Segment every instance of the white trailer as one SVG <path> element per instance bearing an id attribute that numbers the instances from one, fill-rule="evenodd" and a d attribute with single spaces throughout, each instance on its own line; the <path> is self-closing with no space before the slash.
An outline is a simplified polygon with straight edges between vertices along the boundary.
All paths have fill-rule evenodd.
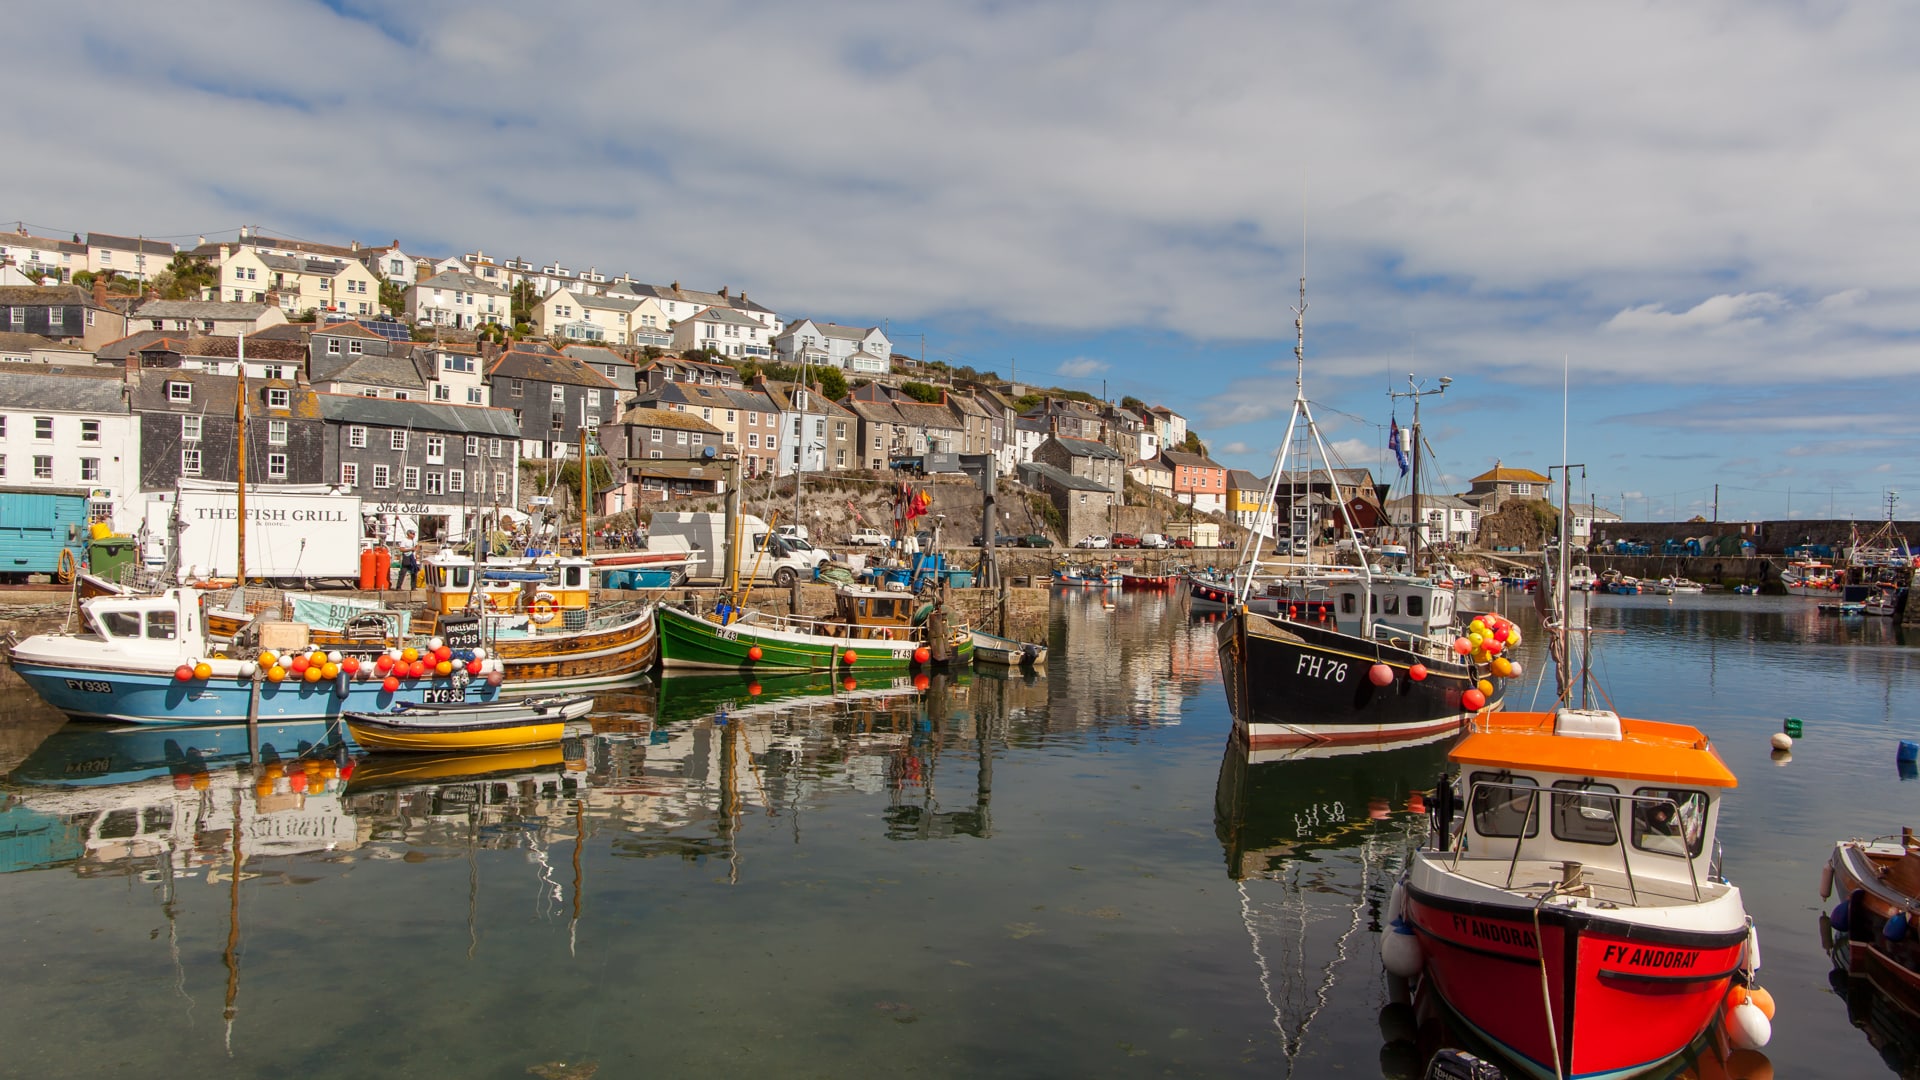
<path id="1" fill-rule="evenodd" d="M 335 492 L 326 485 L 284 485 L 265 490 L 249 488 L 246 498 L 247 578 L 310 582 L 318 580 L 358 581 L 362 526 L 360 498 Z M 182 481 L 172 503 L 172 521 L 155 520 L 150 514 L 149 531 L 175 537 L 179 579 L 231 578 L 238 573 L 238 498 L 233 484 Z"/>

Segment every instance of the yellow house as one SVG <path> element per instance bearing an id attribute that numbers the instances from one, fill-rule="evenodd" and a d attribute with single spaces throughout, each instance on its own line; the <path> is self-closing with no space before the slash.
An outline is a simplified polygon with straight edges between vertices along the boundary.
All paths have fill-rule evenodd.
<path id="1" fill-rule="evenodd" d="M 379 278 L 361 262 L 313 257 L 295 257 L 264 253 L 248 248 L 235 251 L 223 245 L 220 269 L 219 300 L 239 302 L 265 302 L 271 292 L 282 310 L 293 314 L 311 309 L 336 311 L 356 316 L 372 316 L 379 311 Z"/>
<path id="2" fill-rule="evenodd" d="M 1246 470 L 1229 470 L 1227 481 L 1226 510 L 1233 523 L 1249 530 L 1254 529 L 1265 513 L 1271 510 L 1271 503 L 1266 496 L 1267 483 Z M 1270 536 L 1273 528 L 1269 514 L 1267 530 Z"/>

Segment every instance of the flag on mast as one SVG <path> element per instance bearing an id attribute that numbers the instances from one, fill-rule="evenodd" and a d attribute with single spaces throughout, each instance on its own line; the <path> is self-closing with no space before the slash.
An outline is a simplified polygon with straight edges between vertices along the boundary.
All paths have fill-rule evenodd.
<path id="1" fill-rule="evenodd" d="M 1397 424 L 1397 417 L 1393 417 L 1390 421 L 1390 433 L 1387 447 L 1395 454 L 1401 477 L 1406 476 L 1409 470 L 1408 458 L 1403 446 L 1401 430 Z"/>

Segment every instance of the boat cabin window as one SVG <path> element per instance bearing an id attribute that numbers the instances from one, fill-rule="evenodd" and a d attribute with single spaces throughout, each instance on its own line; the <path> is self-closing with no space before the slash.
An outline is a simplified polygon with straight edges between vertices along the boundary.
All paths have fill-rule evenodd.
<path id="1" fill-rule="evenodd" d="M 457 566 L 442 569 L 443 584 L 458 589 L 467 589 L 471 587 L 471 579 L 472 569 L 468 567 Z"/>
<path id="2" fill-rule="evenodd" d="M 101 629 L 106 635 L 117 638 L 137 638 L 141 636 L 141 619 L 138 611 L 106 611 L 101 614 L 100 621 Z"/>
<path id="3" fill-rule="evenodd" d="M 1707 797 L 1703 792 L 1680 789 L 1641 788 L 1633 793 L 1639 796 L 1660 798 L 1665 801 L 1637 803 L 1633 811 L 1632 840 L 1635 847 L 1647 851 L 1695 857 L 1702 852 L 1708 805 Z"/>
<path id="4" fill-rule="evenodd" d="M 1419 595 L 1409 595 L 1406 599 L 1406 614 L 1415 617 L 1422 617 L 1424 613 L 1423 597 Z"/>
<path id="5" fill-rule="evenodd" d="M 1519 838 L 1524 823 L 1525 836 L 1531 838 L 1538 834 L 1539 819 L 1537 804 L 1529 806 L 1534 797 L 1528 789 L 1537 787 L 1536 781 L 1526 777 L 1517 777 L 1509 773 L 1481 773 L 1471 775 L 1472 795 L 1471 799 L 1474 830 L 1484 837 Z"/>
<path id="6" fill-rule="evenodd" d="M 562 578 L 563 586 L 572 589 L 576 589 L 582 587 L 584 567 L 569 566 L 562 568 Z"/>
<path id="7" fill-rule="evenodd" d="M 1619 843 L 1613 800 L 1602 795 L 1556 794 L 1552 798 L 1552 834 L 1558 840 L 1577 843 L 1612 845 Z M 1585 781 L 1563 780 L 1554 782 L 1555 791 L 1573 791 L 1615 794 L 1617 789 L 1609 785 Z"/>
<path id="8" fill-rule="evenodd" d="M 1343 593 L 1341 596 L 1341 609 L 1343 614 L 1353 614 L 1357 611 L 1356 598 L 1356 594 L 1350 593 Z"/>
<path id="9" fill-rule="evenodd" d="M 1383 598 L 1382 613 L 1389 615 L 1396 615 L 1400 613 L 1400 596 L 1396 594 L 1387 594 Z"/>
<path id="10" fill-rule="evenodd" d="M 176 611 L 151 611 L 146 614 L 146 631 L 145 635 L 148 639 L 165 640 L 174 640 L 176 636 Z"/>

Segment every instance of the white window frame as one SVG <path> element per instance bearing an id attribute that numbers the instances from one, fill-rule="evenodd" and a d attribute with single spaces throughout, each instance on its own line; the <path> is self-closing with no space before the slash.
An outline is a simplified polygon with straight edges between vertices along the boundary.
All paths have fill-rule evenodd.
<path id="1" fill-rule="evenodd" d="M 267 454 L 267 475 L 270 480 L 276 479 L 284 481 L 288 478 L 289 464 L 290 460 L 289 455 L 283 452 L 275 452 Z"/>
<path id="2" fill-rule="evenodd" d="M 339 484 L 350 488 L 358 486 L 359 464 L 354 462 L 341 462 Z"/>
<path id="3" fill-rule="evenodd" d="M 195 415 L 182 416 L 181 437 L 182 443 L 199 443 L 203 437 L 203 417 Z"/>
<path id="4" fill-rule="evenodd" d="M 398 452 L 403 452 L 407 450 L 408 438 L 407 430 L 390 430 L 389 449 Z"/>
<path id="5" fill-rule="evenodd" d="M 402 490 L 419 490 L 420 486 L 421 469 L 417 466 L 402 466 Z"/>
<path id="6" fill-rule="evenodd" d="M 196 477 L 201 475 L 201 449 L 197 446 L 183 446 L 181 453 L 181 466 L 180 471 L 182 476 Z"/>
<path id="7" fill-rule="evenodd" d="M 367 444 L 367 430 L 365 426 L 359 425 L 350 425 L 348 429 L 348 445 L 353 448 L 365 448 Z"/>
<path id="8" fill-rule="evenodd" d="M 284 388 L 269 387 L 266 392 L 266 400 L 269 408 L 284 409 L 290 409 L 290 391 Z"/>
<path id="9" fill-rule="evenodd" d="M 80 424 L 80 442 L 85 443 L 97 444 L 101 442 L 101 421 L 96 419 L 81 419 Z"/>
<path id="10" fill-rule="evenodd" d="M 374 463 L 372 467 L 371 481 L 374 488 L 379 489 L 385 489 L 391 487 L 391 470 L 389 465 Z"/>
<path id="11" fill-rule="evenodd" d="M 169 380 L 167 384 L 168 401 L 175 403 L 192 403 L 192 382 Z"/>
<path id="12" fill-rule="evenodd" d="M 268 424 L 268 446 L 284 446 L 288 445 L 289 424 L 287 420 L 281 419 L 269 419 Z"/>

